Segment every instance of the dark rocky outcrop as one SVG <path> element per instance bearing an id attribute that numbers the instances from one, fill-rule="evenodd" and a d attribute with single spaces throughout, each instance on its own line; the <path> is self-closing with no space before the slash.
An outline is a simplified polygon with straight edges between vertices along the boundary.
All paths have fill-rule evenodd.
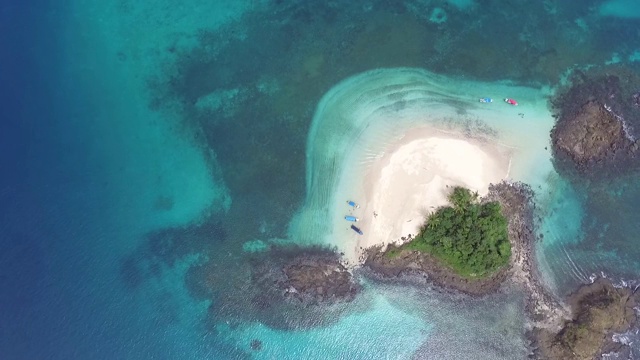
<path id="1" fill-rule="evenodd" d="M 633 153 L 638 147 L 626 136 L 622 121 L 616 118 L 615 114 L 607 110 L 606 105 L 594 100 L 584 103 L 574 114 L 567 114 L 559 120 L 552 133 L 553 144 L 556 152 L 560 152 L 569 157 L 580 171 L 586 171 L 598 164 L 604 164 L 614 160 L 618 152 Z"/>
<path id="2" fill-rule="evenodd" d="M 579 360 L 590 360 L 596 358 L 603 353 L 608 353 L 612 351 L 625 352 L 624 345 L 613 342 L 611 334 L 626 331 L 635 324 L 637 320 L 634 308 L 637 300 L 631 290 L 627 288 L 616 288 L 606 279 L 599 279 L 592 284 L 584 285 L 571 295 L 568 300 L 571 306 L 573 318 L 566 322 L 559 332 L 544 330 L 538 330 L 538 357 L 546 359 Z"/>
<path id="3" fill-rule="evenodd" d="M 268 294 L 277 294 L 275 301 L 285 301 L 291 304 L 305 306 L 327 304 L 331 304 L 353 300 L 359 289 L 359 285 L 354 282 L 351 273 L 340 263 L 340 256 L 333 251 L 313 248 L 303 250 L 296 248 L 298 250 L 280 249 L 276 248 L 263 260 L 255 263 L 252 272 L 253 281 Z"/>
<path id="4" fill-rule="evenodd" d="M 309 304 L 340 301 L 344 300 L 351 301 L 354 297 L 358 288 L 352 280 L 351 274 L 336 258 L 320 256 L 322 257 L 300 257 L 295 259 L 283 267 L 283 271 L 286 277 L 286 281 L 281 286 L 285 287 L 285 295 L 290 300 L 298 301 L 303 304 Z"/>
<path id="5" fill-rule="evenodd" d="M 529 185 L 522 183 L 513 183 L 503 182 L 498 184 L 492 184 L 489 188 L 489 193 L 482 201 L 498 201 L 501 205 L 502 211 L 508 222 L 508 231 L 512 249 L 509 278 L 514 283 L 518 284 L 524 291 L 526 295 L 526 309 L 529 316 L 536 326 L 545 327 L 553 326 L 559 321 L 567 316 L 566 311 L 560 302 L 550 294 L 540 281 L 541 276 L 536 265 L 535 250 L 535 243 L 537 239 L 534 221 L 534 212 L 535 208 L 534 193 Z"/>
<path id="6" fill-rule="evenodd" d="M 312 247 L 272 245 L 268 250 L 249 254 L 245 257 L 222 257 L 222 261 L 206 261 L 191 267 L 186 277 L 190 293 L 196 298 L 211 301 L 208 318 L 211 323 L 212 331 L 218 331 L 215 324 L 224 322 L 231 327 L 238 326 L 245 322 L 259 322 L 274 329 L 288 331 L 314 328 L 335 323 L 350 307 L 361 287 L 341 262 L 341 255 L 334 250 L 320 247 Z M 265 346 L 253 341 L 251 347 L 256 351 Z"/>
<path id="7" fill-rule="evenodd" d="M 638 148 L 639 144 L 634 128 L 640 126 L 640 112 L 638 90 L 640 86 L 640 78 L 633 70 L 621 67 L 612 67 L 605 70 L 600 69 L 587 72 L 576 72 L 570 80 L 571 86 L 560 91 L 558 95 L 552 102 L 558 120 L 551 133 L 551 137 L 556 167 L 561 173 L 570 174 L 574 177 L 600 178 L 627 171 L 637 165 Z"/>

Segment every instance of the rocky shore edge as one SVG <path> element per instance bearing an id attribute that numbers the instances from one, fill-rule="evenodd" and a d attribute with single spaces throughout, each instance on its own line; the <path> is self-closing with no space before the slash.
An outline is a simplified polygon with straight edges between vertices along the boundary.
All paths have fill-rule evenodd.
<path id="1" fill-rule="evenodd" d="M 564 319 L 568 318 L 570 313 L 569 309 L 553 296 L 549 292 L 540 281 L 541 277 L 535 257 L 535 244 L 538 238 L 535 232 L 534 213 L 535 209 L 534 192 L 529 185 L 519 182 L 513 183 L 504 182 L 490 186 L 488 195 L 482 201 L 496 201 L 500 203 L 504 215 L 508 221 L 508 231 L 512 249 L 508 279 L 522 287 L 527 297 L 526 310 L 535 328 L 544 328 L 557 329 Z"/>
<path id="2" fill-rule="evenodd" d="M 393 258 L 384 255 L 397 246 L 391 244 L 384 250 L 378 246 L 364 250 L 362 267 L 358 272 L 378 281 L 411 282 L 430 282 L 447 291 L 460 292 L 474 296 L 480 296 L 496 292 L 507 279 L 524 287 L 529 297 L 527 308 L 534 318 L 540 321 L 550 318 L 556 318 L 565 311 L 554 298 L 548 295 L 538 280 L 533 250 L 536 239 L 534 231 L 534 211 L 533 192 L 529 186 L 523 183 L 502 182 L 490 186 L 488 195 L 481 201 L 498 201 L 507 220 L 512 252 L 510 263 L 487 278 L 471 279 L 460 276 L 431 255 L 414 251 L 405 251 Z M 352 273 L 355 268 L 346 264 L 339 254 L 328 248 L 274 247 L 261 256 L 254 264 L 252 271 L 252 282 L 285 302 L 306 306 L 353 300 L 359 290 L 359 285 L 355 282 Z M 411 237 L 399 240 L 409 242 Z"/>

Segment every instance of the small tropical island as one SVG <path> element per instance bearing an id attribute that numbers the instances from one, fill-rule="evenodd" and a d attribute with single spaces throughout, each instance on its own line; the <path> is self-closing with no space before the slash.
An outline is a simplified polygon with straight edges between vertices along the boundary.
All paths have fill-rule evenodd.
<path id="1" fill-rule="evenodd" d="M 443 206 L 428 215 L 422 229 L 416 236 L 402 239 L 400 244 L 390 244 L 383 250 L 381 246 L 369 248 L 364 266 L 371 270 L 371 276 L 380 280 L 408 279 L 417 276 L 426 278 L 443 288 L 473 295 L 483 295 L 496 291 L 509 276 L 533 289 L 540 289 L 535 276 L 531 276 L 532 264 L 529 258 L 535 237 L 533 230 L 533 192 L 526 184 L 502 182 L 489 187 L 489 193 L 483 198 L 463 187 L 454 186 L 448 195 L 449 205 Z M 535 290 L 532 300 L 533 308 L 540 302 L 553 302 L 543 296 L 543 291 Z"/>

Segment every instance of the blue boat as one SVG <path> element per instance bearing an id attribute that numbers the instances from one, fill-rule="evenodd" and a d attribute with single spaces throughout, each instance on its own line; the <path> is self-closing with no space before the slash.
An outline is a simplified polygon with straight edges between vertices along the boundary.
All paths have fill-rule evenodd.
<path id="1" fill-rule="evenodd" d="M 488 98 L 482 98 L 478 100 L 482 103 L 490 103 L 494 101 L 492 99 L 487 97 Z"/>
<path id="2" fill-rule="evenodd" d="M 351 225 L 351 229 L 352 229 L 360 235 L 363 235 L 363 233 L 359 228 L 354 225 Z"/>
<path id="3" fill-rule="evenodd" d="M 351 206 L 355 208 L 360 208 L 360 205 L 359 205 L 353 201 L 349 200 L 347 202 L 349 206 Z"/>
<path id="4" fill-rule="evenodd" d="M 359 221 L 359 218 L 358 218 L 354 216 L 348 215 L 344 217 L 346 219 L 344 220 L 355 222 Z"/>

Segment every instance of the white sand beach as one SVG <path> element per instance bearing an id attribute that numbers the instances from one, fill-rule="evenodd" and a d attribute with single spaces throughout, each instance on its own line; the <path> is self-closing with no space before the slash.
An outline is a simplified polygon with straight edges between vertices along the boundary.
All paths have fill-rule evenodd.
<path id="1" fill-rule="evenodd" d="M 451 186 L 461 185 L 485 195 L 490 184 L 506 180 L 526 182 L 543 194 L 554 173 L 549 145 L 549 132 L 554 122 L 547 105 L 548 90 L 517 86 L 510 83 L 487 83 L 443 77 L 423 70 L 402 68 L 375 70 L 346 79 L 328 92 L 319 103 L 307 140 L 307 195 L 303 206 L 290 223 L 289 238 L 299 244 L 332 245 L 342 252 L 348 265 L 355 266 L 361 263 L 362 250 L 373 245 L 383 245 L 417 233 L 429 212 L 447 203 L 446 197 Z M 360 218 L 356 225 L 363 231 L 361 236 L 350 228 L 353 223 L 345 220 L 345 214 Z M 504 103 L 505 96 L 519 100 L 519 107 Z M 479 103 L 478 98 L 487 96 L 494 98 L 494 103 Z M 361 208 L 354 209 L 347 204 L 347 199 L 357 202 Z"/>
<path id="2" fill-rule="evenodd" d="M 427 215 L 438 207 L 448 204 L 447 195 L 453 186 L 463 186 L 477 192 L 482 196 L 486 194 L 491 183 L 496 183 L 506 178 L 509 171 L 509 149 L 489 143 L 485 144 L 431 128 L 416 129 L 385 151 L 385 155 L 376 161 L 366 174 L 364 183 L 365 195 L 362 208 L 356 211 L 363 214 L 357 225 L 369 230 L 362 236 L 357 237 L 356 249 L 366 248 L 376 245 L 387 244 L 418 233 Z"/>

